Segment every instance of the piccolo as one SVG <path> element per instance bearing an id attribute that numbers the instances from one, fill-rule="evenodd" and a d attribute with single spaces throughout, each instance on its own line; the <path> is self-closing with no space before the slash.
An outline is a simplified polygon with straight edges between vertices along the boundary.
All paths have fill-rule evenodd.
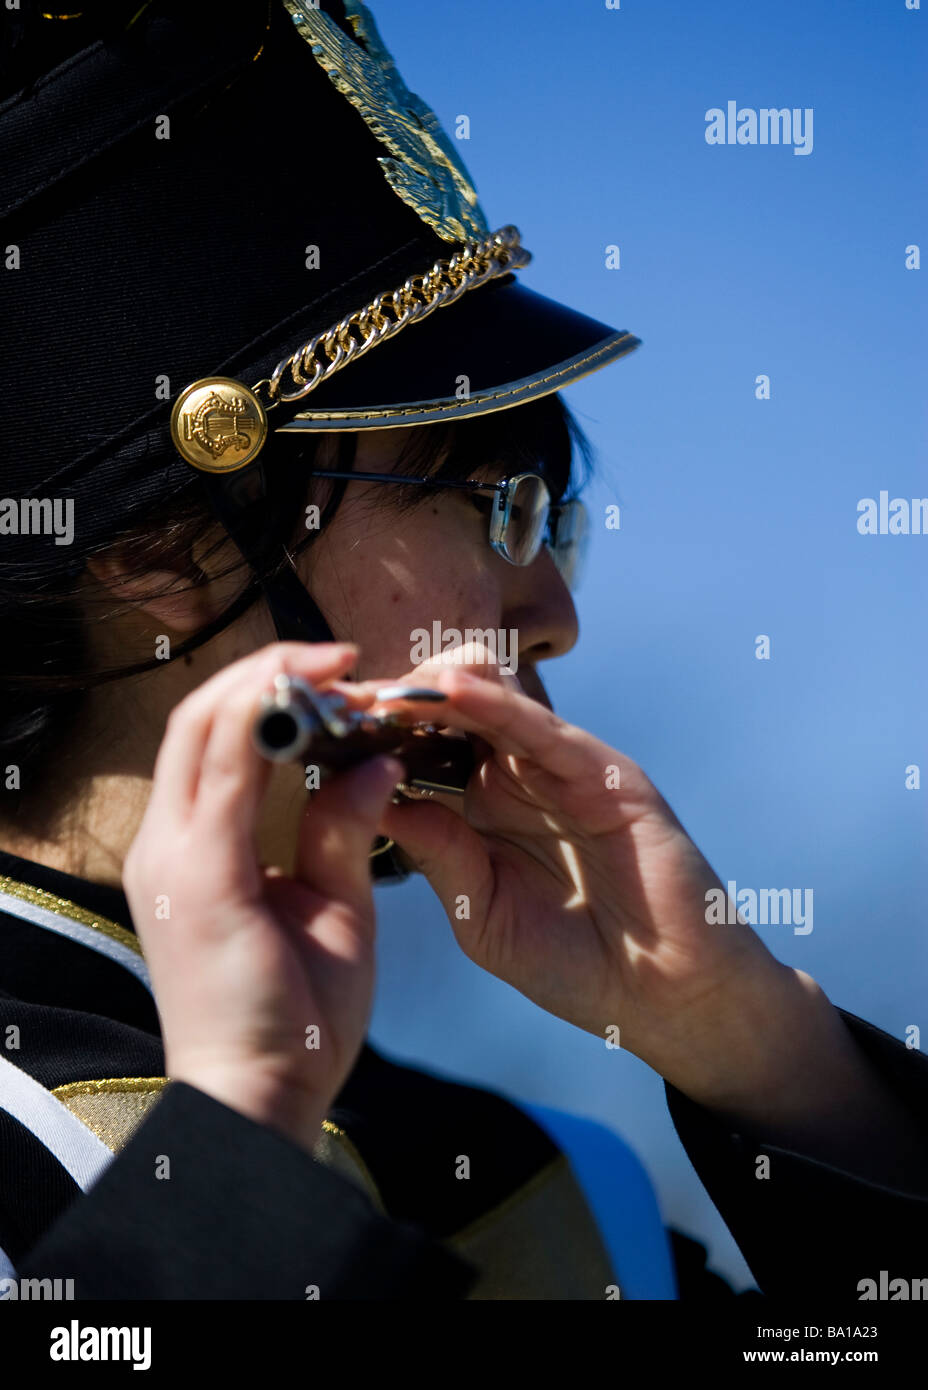
<path id="1" fill-rule="evenodd" d="M 273 692 L 263 696 L 253 727 L 253 743 L 264 758 L 278 763 L 302 759 L 329 773 L 346 769 L 374 756 L 388 754 L 400 758 L 407 772 L 398 786 L 433 792 L 462 794 L 477 762 L 469 739 L 444 735 L 430 722 L 402 723 L 398 714 L 389 712 L 376 715 L 352 709 L 338 692 L 321 692 L 300 678 L 283 675 L 276 677 Z M 443 692 L 396 684 L 376 691 L 378 702 L 400 699 L 437 703 L 447 699 Z"/>

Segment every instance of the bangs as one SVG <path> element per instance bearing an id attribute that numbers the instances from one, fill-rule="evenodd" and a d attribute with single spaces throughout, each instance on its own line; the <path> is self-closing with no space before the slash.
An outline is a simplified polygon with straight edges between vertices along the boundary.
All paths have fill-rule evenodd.
<path id="1" fill-rule="evenodd" d="M 459 482 L 474 477 L 478 470 L 490 469 L 502 476 L 529 471 L 540 473 L 546 479 L 554 502 L 579 493 L 586 484 L 593 468 L 593 449 L 587 437 L 557 393 L 552 393 L 527 404 L 495 411 L 481 416 L 414 429 L 394 465 L 394 472 Z M 392 500 L 402 507 L 421 505 L 426 499 L 423 488 L 396 486 Z"/>
<path id="2" fill-rule="evenodd" d="M 540 473 L 549 486 L 553 503 L 578 496 L 593 473 L 594 450 L 588 438 L 558 394 L 552 393 L 528 403 L 469 418 L 409 428 L 407 440 L 389 468 L 391 473 L 452 482 L 468 480 L 478 475 L 490 480 L 527 471 Z M 314 538 L 307 534 L 302 514 L 315 467 L 354 472 L 359 431 L 314 434 L 305 439 L 293 434 L 271 434 L 266 446 L 269 517 L 278 519 L 295 556 Z M 427 504 L 434 495 L 433 489 L 398 483 L 382 490 L 372 490 L 368 505 L 405 513 Z M 321 520 L 322 529 L 332 519 L 344 495 L 348 480 L 333 481 Z"/>

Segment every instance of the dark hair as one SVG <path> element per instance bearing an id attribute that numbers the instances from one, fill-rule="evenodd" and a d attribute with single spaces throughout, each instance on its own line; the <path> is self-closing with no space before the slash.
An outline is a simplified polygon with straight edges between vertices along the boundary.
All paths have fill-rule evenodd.
<path id="1" fill-rule="evenodd" d="M 0 798 L 0 816 L 24 827 L 48 816 L 48 805 L 39 816 L 39 793 L 51 762 L 74 730 L 88 692 L 96 686 L 159 668 L 158 658 L 112 667 L 94 666 L 86 635 L 90 600 L 81 578 L 86 558 L 120 548 L 135 574 L 142 574 L 163 564 L 165 555 L 189 556 L 195 546 L 210 542 L 200 561 L 214 554 L 229 541 L 210 508 L 196 476 L 174 496 L 101 543 L 75 554 L 79 547 L 37 546 L 25 562 L 5 563 L 0 549 L 0 622 L 4 636 L 4 671 L 0 684 L 0 755 L 5 795 Z M 491 463 L 512 472 L 531 468 L 544 473 L 555 499 L 580 490 L 591 469 L 592 449 L 561 397 L 551 394 L 529 404 L 463 420 L 414 429 L 394 466 L 396 472 L 454 480 L 471 477 L 479 466 Z M 242 591 L 218 618 L 172 649 L 172 660 L 199 647 L 238 618 L 261 597 L 260 578 L 290 561 L 315 540 L 337 509 L 346 485 L 336 483 L 322 511 L 319 530 L 306 531 L 303 508 L 310 489 L 313 465 L 328 435 L 274 435 L 268 445 L 277 454 L 268 470 L 267 526 L 277 541 L 275 556 L 260 572 L 253 572 L 237 554 L 221 571 L 221 576 L 242 572 Z M 384 489 L 376 504 L 407 511 L 425 503 L 433 494 L 431 489 L 398 486 Z M 335 436 L 338 470 L 352 469 L 358 436 L 351 431 Z M 116 603 L 107 593 L 105 611 L 91 615 L 102 622 L 134 605 Z M 192 563 L 182 577 L 192 588 L 205 582 L 202 570 Z M 6 788 L 6 768 L 12 764 L 20 768 L 20 788 Z M 150 591 L 149 598 L 176 590 L 176 579 L 168 590 Z"/>

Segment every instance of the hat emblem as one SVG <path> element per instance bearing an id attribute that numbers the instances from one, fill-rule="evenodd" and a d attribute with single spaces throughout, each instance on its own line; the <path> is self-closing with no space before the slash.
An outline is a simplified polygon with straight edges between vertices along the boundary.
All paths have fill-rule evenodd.
<path id="1" fill-rule="evenodd" d="M 354 43 L 322 9 L 302 0 L 282 0 L 300 34 L 339 92 L 349 100 L 381 143 L 389 150 L 390 156 L 377 159 L 391 188 L 442 239 L 452 241 L 482 240 L 490 231 L 468 174 L 432 109 L 405 85 L 367 7 L 355 0 L 345 0 L 345 13 L 358 41 Z"/>
<path id="2" fill-rule="evenodd" d="M 186 460 L 201 470 L 212 472 L 234 471 L 243 467 L 255 457 L 263 445 L 267 432 L 267 422 L 263 408 L 255 395 L 240 382 L 224 378 L 208 378 L 193 384 L 180 394 L 172 412 L 171 431 L 175 445 Z M 223 457 L 231 450 L 229 459 Z"/>
<path id="3" fill-rule="evenodd" d="M 250 433 L 256 422 L 248 415 L 248 406 L 242 395 L 234 395 L 224 399 L 218 392 L 212 391 L 199 405 L 195 411 L 184 416 L 185 437 L 195 440 L 215 458 L 220 457 L 230 446 L 240 450 L 247 448 L 251 442 Z"/>

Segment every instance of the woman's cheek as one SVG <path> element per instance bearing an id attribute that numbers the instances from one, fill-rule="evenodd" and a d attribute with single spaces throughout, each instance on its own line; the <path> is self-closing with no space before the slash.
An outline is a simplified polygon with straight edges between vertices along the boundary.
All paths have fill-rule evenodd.
<path id="1" fill-rule="evenodd" d="M 438 624 L 438 646 L 455 644 L 455 631 L 463 642 L 466 628 L 495 630 L 501 622 L 499 580 L 492 572 L 493 557 L 485 543 L 478 548 L 471 528 L 462 525 L 460 514 L 426 508 L 412 518 L 403 518 L 395 528 L 360 526 L 350 511 L 338 517 L 301 575 L 325 613 L 336 639 L 355 641 L 362 650 L 356 674 L 358 680 L 402 676 L 421 661 L 425 633 L 433 649 Z"/>

